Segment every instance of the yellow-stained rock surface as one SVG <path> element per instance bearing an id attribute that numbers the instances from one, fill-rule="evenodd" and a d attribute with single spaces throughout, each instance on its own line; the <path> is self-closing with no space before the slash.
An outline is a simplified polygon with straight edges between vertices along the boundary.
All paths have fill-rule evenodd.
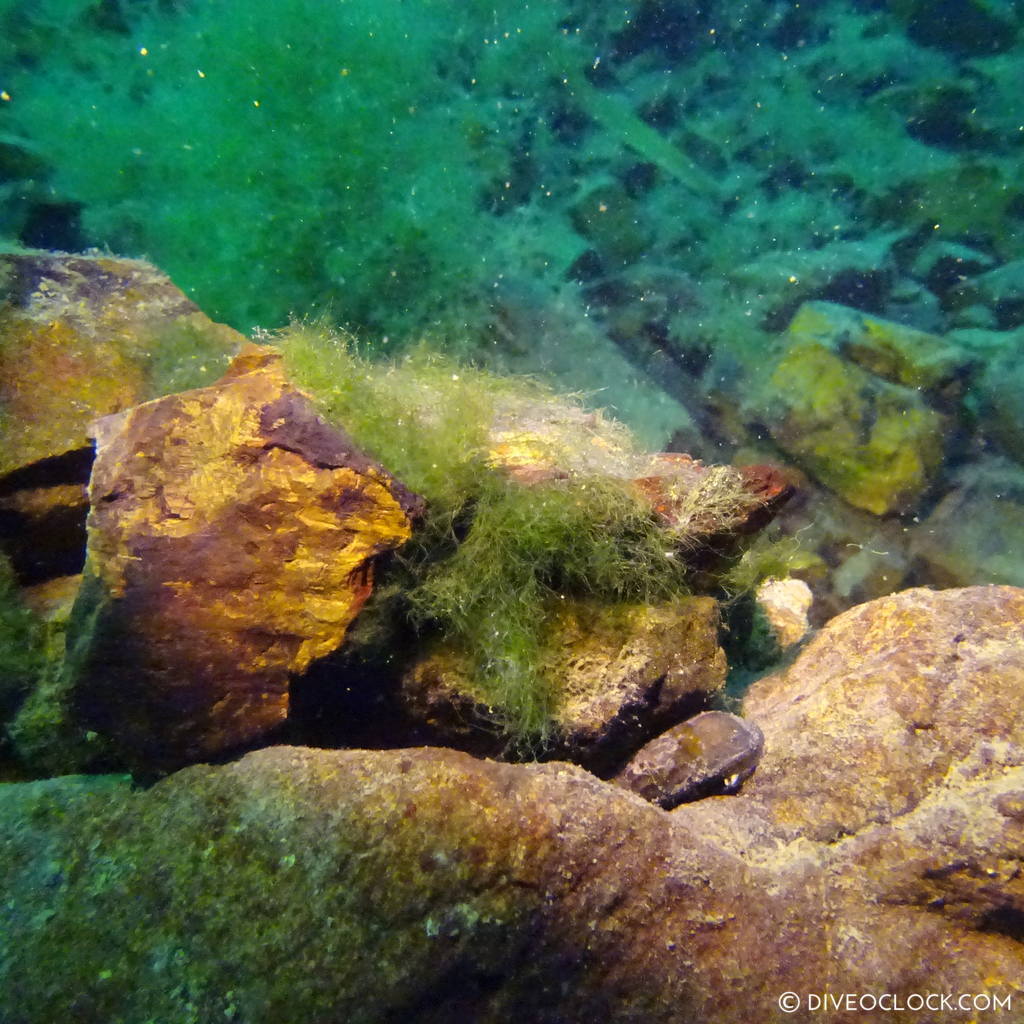
<path id="1" fill-rule="evenodd" d="M 912 510 L 934 481 L 942 465 L 948 418 L 925 402 L 919 391 L 878 378 L 821 342 L 798 333 L 791 335 L 789 344 L 767 382 L 770 431 L 778 444 L 816 479 L 852 505 L 878 515 Z"/>
<path id="2" fill-rule="evenodd" d="M 165 391 L 196 383 L 197 378 L 213 379 L 245 339 L 231 328 L 211 322 L 166 276 L 144 261 L 101 256 L 46 253 L 0 253 L 0 413 L 0 476 L 29 463 L 87 446 L 89 425 L 97 417 L 136 405 Z"/>
<path id="3" fill-rule="evenodd" d="M 800 306 L 787 331 L 793 338 L 816 339 L 834 347 L 848 358 L 870 372 L 894 383 L 925 391 L 936 391 L 946 387 L 965 370 L 966 362 L 960 350 L 940 336 L 839 304 L 825 301 L 810 301 Z"/>
<path id="4" fill-rule="evenodd" d="M 83 659 L 72 658 L 75 704 L 83 720 L 127 751 L 134 763 L 173 767 L 257 738 L 282 722 L 288 711 L 288 678 L 338 646 L 372 588 L 372 556 L 399 545 L 409 536 L 417 499 L 356 449 L 348 437 L 318 418 L 308 400 L 287 384 L 275 350 L 248 345 L 219 384 L 153 401 L 95 423 L 97 454 L 91 481 L 86 582 L 72 621 L 87 652 Z"/>

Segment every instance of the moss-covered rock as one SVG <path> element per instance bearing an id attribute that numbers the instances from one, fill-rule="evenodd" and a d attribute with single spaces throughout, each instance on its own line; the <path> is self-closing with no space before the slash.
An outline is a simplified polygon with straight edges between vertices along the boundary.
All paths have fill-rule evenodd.
<path id="1" fill-rule="evenodd" d="M 227 765 L 189 767 L 143 792 L 66 780 L 0 787 L 0 1016 L 27 1024 L 49 1024 L 73 1011 L 79 1024 L 238 1021 L 254 1024 L 345 1020 L 354 1024 L 612 1020 L 638 1024 L 727 1024 L 792 1020 L 778 1009 L 781 993 L 883 992 L 904 1005 L 922 990 L 979 993 L 1015 1004 L 1024 994 L 1020 955 L 1021 851 L 1024 846 L 1024 770 L 1019 742 L 1024 704 L 1024 591 L 996 587 L 941 593 L 915 590 L 855 609 L 828 626 L 785 674 L 758 683 L 745 707 L 766 737 L 763 760 L 738 795 L 701 800 L 666 812 L 571 765 L 499 765 L 447 750 L 331 751 L 276 746 Z M 847 1011 L 825 1006 L 810 1015 L 826 1024 L 848 1021 Z M 931 1016 L 943 1024 L 963 1018 L 958 1010 Z"/>
<path id="2" fill-rule="evenodd" d="M 717 643 L 720 626 L 717 603 L 709 597 L 683 597 L 672 603 L 603 605 L 595 601 L 557 600 L 549 607 L 539 670 L 549 696 L 552 733 L 549 753 L 582 764 L 601 774 L 619 765 L 643 741 L 703 707 L 724 685 L 726 669 L 725 657 Z M 490 696 L 474 677 L 474 661 L 450 646 L 434 649 L 416 661 L 404 675 L 401 687 L 403 706 L 413 723 L 435 742 L 493 756 L 502 753 L 505 740 L 493 728 L 496 710 L 489 706 Z"/>
<path id="3" fill-rule="evenodd" d="M 933 483 L 943 462 L 948 419 L 924 401 L 918 391 L 885 381 L 847 360 L 825 343 L 796 333 L 766 381 L 769 426 L 776 442 L 815 478 L 853 505 L 878 515 L 912 510 Z"/>
<path id="4" fill-rule="evenodd" d="M 948 390 L 955 381 L 966 374 L 969 362 L 962 349 L 937 335 L 835 303 L 817 301 L 802 304 L 788 327 L 787 336 L 795 340 L 819 340 L 869 372 L 893 383 L 935 395 Z"/>

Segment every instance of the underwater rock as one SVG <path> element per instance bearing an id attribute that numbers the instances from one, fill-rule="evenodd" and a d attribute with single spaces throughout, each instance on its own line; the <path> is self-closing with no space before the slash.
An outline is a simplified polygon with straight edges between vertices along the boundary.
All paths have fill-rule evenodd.
<path id="1" fill-rule="evenodd" d="M 992 310 L 997 325 L 1004 330 L 1011 329 L 1024 324 L 1024 259 L 1013 260 L 963 283 L 957 291 L 956 297 L 959 305 L 982 304 Z"/>
<path id="2" fill-rule="evenodd" d="M 723 711 L 707 711 L 675 726 L 643 746 L 611 781 L 668 810 L 681 804 L 714 794 L 732 793 L 753 773 L 763 750 L 763 735 L 757 725 Z"/>
<path id="3" fill-rule="evenodd" d="M 833 298 L 855 294 L 870 303 L 882 300 L 888 291 L 895 272 L 893 246 L 902 236 L 901 232 L 878 233 L 866 239 L 833 241 L 821 247 L 810 247 L 784 251 L 769 250 L 726 270 L 729 281 L 741 290 L 747 304 L 755 309 L 765 321 L 771 324 L 785 323 L 803 301 L 827 294 Z"/>
<path id="4" fill-rule="evenodd" d="M 948 294 L 994 266 L 997 260 L 990 254 L 965 244 L 942 239 L 930 238 L 914 258 L 911 268 L 914 277 L 924 282 L 931 293 L 944 300 Z"/>
<path id="5" fill-rule="evenodd" d="M 970 332 L 984 335 L 988 341 L 988 356 L 984 370 L 976 378 L 973 398 L 979 407 L 979 431 L 987 440 L 995 442 L 1005 455 L 1019 463 L 1024 465 L 1024 367 L 1019 354 L 1024 343 L 1024 327 L 1012 332 Z"/>
<path id="6" fill-rule="evenodd" d="M 734 1024 L 738 1021 L 850 1021 L 845 1006 L 781 1015 L 779 998 L 792 991 L 805 1009 L 810 995 L 884 992 L 903 1005 L 923 990 L 1021 999 L 1021 850 L 1024 846 L 1024 635 L 1024 590 L 975 588 L 956 592 L 911 591 L 853 610 L 831 624 L 786 673 L 759 683 L 746 708 L 764 731 L 767 746 L 759 769 L 738 794 L 690 802 L 669 813 L 566 763 L 503 765 L 449 750 L 341 751 L 274 746 L 223 766 L 192 766 L 141 792 L 114 786 L 100 793 L 67 781 L 0 786 L 0 1018 L 46 1024 L 74 1012 L 79 1024 L 152 1019 L 288 1024 L 314 1020 L 433 1022 L 444 1020 L 585 1022 L 600 1019 L 649 1024 Z M 937 1024 L 963 1020 L 957 1009 L 927 1014 Z"/>
<path id="7" fill-rule="evenodd" d="M 727 665 L 718 641 L 719 616 L 717 603 L 710 597 L 692 597 L 665 604 L 609 606 L 579 600 L 567 601 L 552 614 L 550 647 L 542 671 L 554 693 L 555 754 L 602 773 L 619 764 L 645 740 L 700 709 L 724 685 Z M 484 698 L 474 688 L 471 666 L 451 648 L 441 647 L 415 663 L 401 681 L 401 702 L 411 721 L 435 742 L 483 755 L 498 756 L 508 741 L 494 727 Z"/>
<path id="8" fill-rule="evenodd" d="M 0 448 L 0 477 L 31 463 L 88 447 L 89 425 L 95 418 L 136 405 L 163 392 L 211 381 L 245 340 L 237 331 L 209 320 L 165 275 L 146 262 L 119 258 L 47 253 L 0 253 L 0 400 L 4 405 L 3 444 Z"/>
<path id="9" fill-rule="evenodd" d="M 756 773 L 742 791 L 748 812 L 763 817 L 772 833 L 787 841 L 802 837 L 825 842 L 906 816 L 931 793 L 945 785 L 948 774 L 980 757 L 1005 766 L 1024 766 L 1024 590 L 1000 585 L 945 591 L 913 589 L 857 606 L 832 620 L 810 641 L 790 668 L 754 683 L 743 703 L 743 714 L 763 727 L 766 753 Z"/>
<path id="10" fill-rule="evenodd" d="M 914 575 L 936 586 L 959 586 L 982 582 L 1024 586 L 1024 467 L 1009 461 L 989 457 L 962 467 L 952 481 L 952 488 L 912 532 L 910 549 L 914 562 Z"/>
<path id="11" fill-rule="evenodd" d="M 655 511 L 668 529 L 687 539 L 687 546 L 697 544 L 724 553 L 728 547 L 728 540 L 751 535 L 767 525 L 793 494 L 794 488 L 790 478 L 773 466 L 763 464 L 734 467 L 714 465 L 710 466 L 683 453 L 659 453 L 649 457 L 648 475 L 633 481 L 651 502 Z M 690 552 L 694 561 L 701 561 L 698 553 Z"/>
<path id="12" fill-rule="evenodd" d="M 338 647 L 372 587 L 372 557 L 405 541 L 419 500 L 356 449 L 344 433 L 320 420 L 308 399 L 286 384 L 277 351 L 249 344 L 218 384 L 153 401 L 96 422 L 97 454 L 91 479 L 86 578 L 70 623 L 68 666 L 78 719 L 116 743 L 135 767 L 167 768 L 205 758 L 267 734 L 288 714 L 288 677 Z"/>
<path id="13" fill-rule="evenodd" d="M 801 641 L 810 630 L 809 615 L 813 602 L 813 594 L 808 584 L 801 579 L 793 578 L 782 579 L 770 578 L 762 582 L 756 590 L 755 597 L 759 609 L 767 621 L 780 651 L 786 651 Z"/>
<path id="14" fill-rule="evenodd" d="M 167 391 L 212 381 L 245 339 L 233 329 L 211 322 L 166 276 L 144 261 L 106 257 L 44 253 L 0 253 L 0 498 L 0 544 L 11 559 L 20 580 L 28 586 L 80 572 L 85 547 L 86 485 L 93 452 L 88 441 L 90 424 L 96 417 L 123 410 Z"/>
<path id="15" fill-rule="evenodd" d="M 788 327 L 788 336 L 796 340 L 817 340 L 866 370 L 893 383 L 931 393 L 948 393 L 950 386 L 967 372 L 968 361 L 962 351 L 939 336 L 832 302 L 815 301 L 802 304 Z"/>
<path id="16" fill-rule="evenodd" d="M 779 470 L 767 465 L 739 467 L 710 465 L 681 452 L 639 453 L 621 426 L 597 413 L 559 400 L 529 401 L 506 399 L 498 411 L 490 433 L 489 464 L 525 486 L 574 477 L 607 478 L 630 482 L 650 503 L 665 526 L 678 536 L 696 563 L 711 545 L 720 553 L 727 551 L 729 538 L 745 537 L 766 526 L 794 492 L 791 483 Z"/>
<path id="17" fill-rule="evenodd" d="M 948 418 L 926 403 L 919 391 L 886 381 L 862 368 L 819 339 L 817 329 L 809 333 L 801 329 L 790 333 L 789 344 L 763 388 L 768 427 L 777 443 L 815 478 L 850 504 L 878 515 L 912 510 L 938 476 L 943 460 Z"/>

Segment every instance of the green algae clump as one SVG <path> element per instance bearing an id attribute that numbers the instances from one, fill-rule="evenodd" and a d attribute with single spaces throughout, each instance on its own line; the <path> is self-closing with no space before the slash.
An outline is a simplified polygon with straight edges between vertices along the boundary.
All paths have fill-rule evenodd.
<path id="1" fill-rule="evenodd" d="M 355 442 L 426 499 L 426 517 L 414 538 L 395 559 L 371 615 L 400 616 L 422 637 L 442 637 L 468 654 L 474 667 L 474 683 L 515 748 L 536 752 L 551 738 L 554 694 L 542 671 L 553 612 L 567 598 L 589 597 L 608 602 L 665 600 L 688 593 L 688 569 L 678 556 L 688 540 L 659 523 L 650 502 L 628 481 L 585 471 L 553 473 L 548 478 L 526 484 L 493 458 L 492 427 L 500 409 L 566 401 L 534 381 L 502 378 L 417 349 L 395 362 L 376 363 L 362 357 L 355 339 L 304 323 L 269 338 L 282 349 L 290 378 L 314 395 L 324 415 L 350 433 Z M 621 427 L 607 425 L 617 444 L 627 442 Z"/>

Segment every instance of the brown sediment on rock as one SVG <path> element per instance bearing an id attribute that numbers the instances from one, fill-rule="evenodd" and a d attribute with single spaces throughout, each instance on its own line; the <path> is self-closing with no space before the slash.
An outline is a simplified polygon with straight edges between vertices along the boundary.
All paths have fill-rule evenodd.
<path id="1" fill-rule="evenodd" d="M 372 588 L 372 559 L 408 538 L 420 501 L 356 449 L 348 437 L 319 420 L 307 399 L 287 385 L 276 354 L 252 345 L 242 352 L 243 373 L 231 372 L 218 384 L 153 401 L 96 422 L 97 455 L 90 486 L 87 582 L 74 616 L 82 652 L 71 656 L 73 700 L 82 719 L 125 749 L 131 762 L 151 767 L 173 766 L 209 756 L 267 734 L 286 718 L 289 676 L 337 648 Z"/>

